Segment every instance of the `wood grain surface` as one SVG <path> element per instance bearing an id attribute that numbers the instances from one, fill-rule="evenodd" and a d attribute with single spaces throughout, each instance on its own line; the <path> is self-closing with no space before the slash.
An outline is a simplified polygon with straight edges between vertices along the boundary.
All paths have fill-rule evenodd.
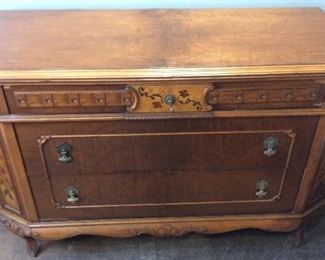
<path id="1" fill-rule="evenodd" d="M 218 67 L 325 64 L 325 14 L 319 9 L 255 9 L 233 10 L 170 10 L 104 11 L 4 11 L 0 12 L 0 70 L 79 69 L 128 69 L 182 67 Z"/>
<path id="2" fill-rule="evenodd" d="M 278 212 L 290 212 L 294 203 L 308 154 L 318 118 L 314 117 L 280 117 L 276 118 L 226 119 L 167 120 L 91 122 L 86 124 L 78 122 L 64 123 L 32 123 L 16 124 L 15 128 L 25 163 L 27 173 L 41 219 L 85 219 L 141 217 L 200 216 L 210 215 L 263 213 Z M 63 209 L 53 205 L 54 200 L 67 207 L 64 189 L 69 185 L 76 186 L 80 192 L 80 202 L 72 209 Z M 263 141 L 270 136 L 277 137 L 280 143 L 277 154 L 273 157 L 269 158 L 263 154 Z M 67 143 L 73 147 L 72 156 L 73 160 L 67 164 L 58 163 L 57 145 Z M 262 200 L 256 201 L 256 182 L 263 179 L 270 183 L 269 196 Z M 290 155 L 289 149 L 291 138 L 278 131 L 287 129 L 292 130 L 296 138 Z M 284 167 L 287 171 L 280 198 L 274 201 L 273 197 L 279 192 L 281 179 L 284 175 Z M 119 207 L 95 206 L 104 204 L 148 204 L 135 207 L 127 205 Z M 214 204 L 197 202 L 217 200 L 224 202 Z M 284 165 L 289 156 L 290 164 Z M 55 196 L 51 199 L 51 188 Z M 211 135 L 211 131 L 220 133 Z M 94 205 L 86 208 L 80 206 Z"/>

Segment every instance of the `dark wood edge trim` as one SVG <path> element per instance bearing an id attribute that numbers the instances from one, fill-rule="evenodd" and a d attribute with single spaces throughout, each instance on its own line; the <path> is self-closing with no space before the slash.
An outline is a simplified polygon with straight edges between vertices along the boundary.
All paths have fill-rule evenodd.
<path id="1" fill-rule="evenodd" d="M 13 126 L 10 124 L 0 124 L 0 132 L 3 142 L 5 151 L 7 155 L 8 166 L 10 169 L 11 177 L 16 187 L 17 196 L 21 206 L 23 208 L 23 212 L 27 219 L 31 221 L 35 221 L 38 219 L 34 202 L 25 170 L 19 147 L 17 142 L 15 132 Z"/>
<path id="2" fill-rule="evenodd" d="M 175 78 L 179 79 L 186 78 L 211 77 L 222 77 L 237 76 L 235 77 L 256 76 L 296 75 L 306 75 L 310 74 L 317 75 L 325 74 L 325 64 L 308 64 L 304 65 L 283 65 L 230 67 L 192 68 L 167 68 L 145 69 L 121 69 L 99 70 L 27 70 L 0 70 L 0 81 L 13 80 L 17 80 L 40 79 L 44 80 L 63 79 L 67 80 L 68 79 L 152 79 Z"/>
<path id="3" fill-rule="evenodd" d="M 321 116 L 319 120 L 317 128 L 315 132 L 314 138 L 307 163 L 301 183 L 299 191 L 297 197 L 293 212 L 297 213 L 301 212 L 305 209 L 308 202 L 309 196 L 313 186 L 317 175 L 318 165 L 320 161 L 322 153 L 322 149 L 324 145 L 325 141 L 325 116 Z"/>
<path id="4" fill-rule="evenodd" d="M 32 223 L 27 221 L 22 218 L 11 213 L 0 207 L 0 221 L 4 223 L 11 231 L 22 237 L 31 237 L 42 240 L 57 240 L 84 234 L 118 237 L 130 237 L 142 234 L 149 234 L 155 236 L 179 236 L 190 232 L 194 232 L 208 234 L 228 232 L 240 229 L 251 228 L 255 228 L 268 231 L 283 232 L 287 232 L 297 230 L 306 218 L 325 207 L 325 200 L 323 200 L 301 214 L 277 214 L 255 215 L 243 215 L 210 217 L 182 217 L 133 219 L 126 219 L 75 221 L 51 222 L 36 222 Z"/>
<path id="5" fill-rule="evenodd" d="M 68 122 L 77 121 L 101 121 L 124 120 L 154 120 L 177 119 L 193 119 L 216 118 L 225 118 L 256 117 L 277 117 L 300 116 L 325 116 L 325 108 L 320 108 L 318 109 L 284 109 L 262 110 L 224 111 L 207 112 L 179 113 L 133 113 L 119 114 L 121 113 L 111 114 L 106 113 L 98 114 L 64 114 L 30 115 L 4 115 L 0 116 L 0 123 L 15 123 L 24 122 L 28 123 L 35 122 L 37 123 L 42 122 L 63 122 L 70 121 Z"/>

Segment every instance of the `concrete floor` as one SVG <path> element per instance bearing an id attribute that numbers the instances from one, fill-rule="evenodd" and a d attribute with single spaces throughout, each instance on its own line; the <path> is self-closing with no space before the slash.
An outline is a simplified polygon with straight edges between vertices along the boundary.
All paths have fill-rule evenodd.
<path id="1" fill-rule="evenodd" d="M 236 259 L 241 259 L 245 260 L 254 259 L 263 259 L 267 260 L 276 259 L 302 259 L 306 260 L 310 259 L 325 260 L 325 215 L 306 231 L 306 243 L 301 247 L 296 249 L 293 245 L 293 239 L 290 234 L 282 233 L 269 233 L 256 230 L 243 230 L 224 234 L 204 236 L 205 235 L 191 234 L 176 238 L 155 238 L 148 236 L 142 236 L 134 238 L 122 239 L 88 236 L 82 236 L 64 240 L 51 242 L 47 244 L 37 259 L 39 260 L 66 259 L 76 259 L 80 260 L 85 259 L 120 259 L 124 260 L 133 259 L 187 259 L 198 259 L 202 260 L 211 259 L 225 260 Z M 0 225 L 0 260 L 34 259 L 27 254 L 24 240 L 7 231 L 3 225 Z"/>

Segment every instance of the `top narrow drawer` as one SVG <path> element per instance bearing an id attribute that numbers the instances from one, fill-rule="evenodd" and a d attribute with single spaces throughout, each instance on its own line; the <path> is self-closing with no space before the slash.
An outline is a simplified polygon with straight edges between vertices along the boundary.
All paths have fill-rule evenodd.
<path id="1" fill-rule="evenodd" d="M 245 81 L 210 82 L 206 81 L 198 82 L 177 82 L 173 81 L 159 82 L 133 82 L 126 84 L 91 84 L 66 85 L 62 84 L 52 85 L 14 85 L 5 87 L 5 92 L 8 102 L 10 112 L 16 114 L 56 114 L 87 113 L 109 113 L 142 112 L 156 113 L 167 112 L 197 112 L 243 110 L 299 108 L 319 108 L 324 107 L 325 88 L 324 81 L 304 80 L 291 80 L 257 81 Z"/>

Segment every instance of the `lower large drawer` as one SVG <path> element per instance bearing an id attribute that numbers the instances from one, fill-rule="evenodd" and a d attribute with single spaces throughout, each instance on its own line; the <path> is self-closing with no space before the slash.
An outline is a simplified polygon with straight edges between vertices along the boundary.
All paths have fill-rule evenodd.
<path id="1" fill-rule="evenodd" d="M 293 207 L 318 118 L 305 117 L 293 118 L 282 118 L 181 120 L 119 121 L 84 123 L 55 123 L 19 124 L 15 126 L 39 215 L 42 220 L 150 217 L 192 216 L 203 215 L 273 213 L 290 211 Z"/>

